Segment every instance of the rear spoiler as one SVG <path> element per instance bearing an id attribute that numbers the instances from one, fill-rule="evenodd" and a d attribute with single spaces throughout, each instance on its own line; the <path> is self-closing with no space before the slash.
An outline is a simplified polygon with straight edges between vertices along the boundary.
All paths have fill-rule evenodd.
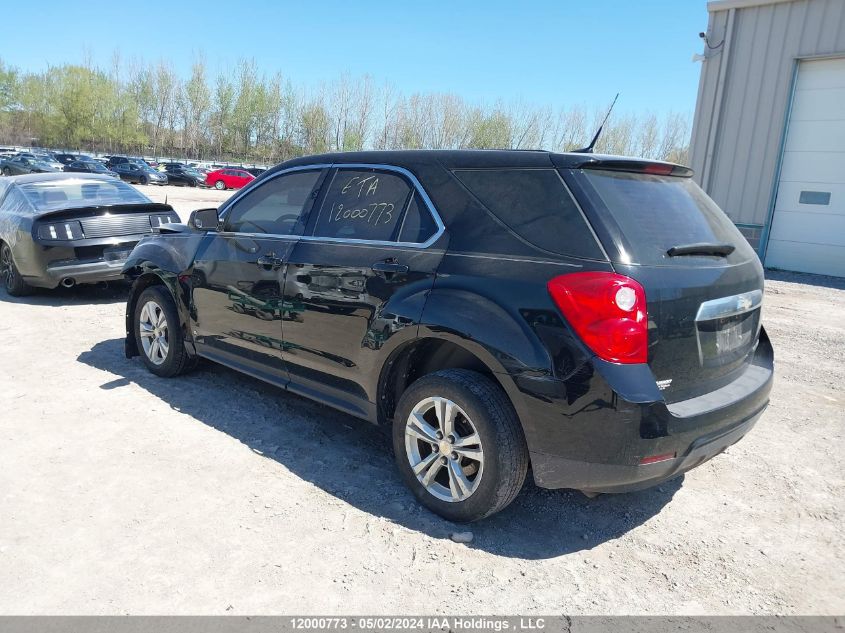
<path id="1" fill-rule="evenodd" d="M 106 213 L 115 214 L 147 212 L 152 213 L 176 212 L 170 204 L 156 203 L 150 203 L 141 203 L 125 204 L 81 206 L 69 207 L 41 213 L 36 213 L 33 217 L 40 220 L 46 218 L 60 219 L 62 216 L 78 218 L 79 217 L 89 217 L 99 215 Z"/>
<path id="2" fill-rule="evenodd" d="M 571 153 L 565 154 L 552 155 L 552 161 L 557 167 L 573 169 L 594 169 L 669 176 L 690 177 L 694 176 L 694 171 L 687 167 L 672 163 L 630 158 Z"/>

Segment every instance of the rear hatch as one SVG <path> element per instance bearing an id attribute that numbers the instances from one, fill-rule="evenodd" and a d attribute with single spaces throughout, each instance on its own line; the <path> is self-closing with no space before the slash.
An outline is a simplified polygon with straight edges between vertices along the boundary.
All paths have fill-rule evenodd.
<path id="1" fill-rule="evenodd" d="M 637 280 L 645 289 L 648 313 L 649 348 L 648 362 L 667 403 L 679 402 L 717 389 L 740 377 L 751 361 L 759 339 L 764 274 L 758 256 L 730 220 L 691 179 L 687 170 L 657 163 L 625 163 L 625 170 L 602 168 L 601 163 L 586 169 L 569 169 L 562 172 L 594 228 L 617 272 Z"/>

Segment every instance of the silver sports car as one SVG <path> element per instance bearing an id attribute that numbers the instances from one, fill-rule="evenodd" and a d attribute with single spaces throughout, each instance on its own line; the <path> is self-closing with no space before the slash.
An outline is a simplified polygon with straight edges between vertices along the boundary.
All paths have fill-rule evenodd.
<path id="1" fill-rule="evenodd" d="M 108 176 L 77 173 L 46 173 L 0 178 L 0 279 L 9 295 L 24 295 L 34 287 L 51 288 L 119 279 L 124 261 L 139 240 L 165 224 L 179 222 L 178 216 L 170 205 L 154 203 L 132 186 Z"/>

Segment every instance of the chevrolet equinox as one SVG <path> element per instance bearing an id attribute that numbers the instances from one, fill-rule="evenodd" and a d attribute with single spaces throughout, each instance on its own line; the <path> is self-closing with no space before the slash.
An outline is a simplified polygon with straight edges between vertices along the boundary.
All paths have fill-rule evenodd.
<path id="1" fill-rule="evenodd" d="M 218 208 L 195 211 L 186 225 L 165 224 L 135 247 L 123 271 L 134 282 L 126 310 L 126 350 L 159 376 L 175 376 L 191 369 L 199 358 L 209 359 L 372 422 L 392 426 L 392 441 L 399 473 L 423 505 L 453 521 L 475 521 L 505 508 L 518 494 L 529 471 L 540 488 L 575 488 L 589 495 L 650 487 L 694 468 L 742 438 L 766 408 L 773 375 L 773 351 L 761 321 L 764 273 L 757 255 L 729 219 L 692 180 L 690 169 L 670 163 L 579 153 L 465 150 L 339 153 L 294 159 L 270 169 Z"/>

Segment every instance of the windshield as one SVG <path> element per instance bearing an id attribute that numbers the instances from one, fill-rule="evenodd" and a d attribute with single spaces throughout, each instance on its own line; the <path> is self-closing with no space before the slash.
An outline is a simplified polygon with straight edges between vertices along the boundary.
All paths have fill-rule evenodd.
<path id="1" fill-rule="evenodd" d="M 38 211 L 48 211 L 85 206 L 97 206 L 127 204 L 148 204 L 150 200 L 133 187 L 119 180 L 79 179 L 30 183 L 20 185 L 20 190 Z"/>
<path id="2" fill-rule="evenodd" d="M 621 263 L 654 264 L 678 264 L 678 259 L 668 256 L 667 251 L 673 247 L 694 244 L 726 244 L 734 246 L 737 254 L 746 259 L 754 256 L 753 250 L 732 222 L 724 213 L 691 178 L 588 169 L 577 172 L 586 182 L 586 192 L 598 211 L 603 222 L 616 225 L 626 244 L 619 258 Z"/>
<path id="3" fill-rule="evenodd" d="M 101 164 L 97 162 L 89 161 L 91 162 L 85 162 L 83 163 L 85 167 L 93 171 L 100 172 L 105 172 L 109 171 Z"/>

